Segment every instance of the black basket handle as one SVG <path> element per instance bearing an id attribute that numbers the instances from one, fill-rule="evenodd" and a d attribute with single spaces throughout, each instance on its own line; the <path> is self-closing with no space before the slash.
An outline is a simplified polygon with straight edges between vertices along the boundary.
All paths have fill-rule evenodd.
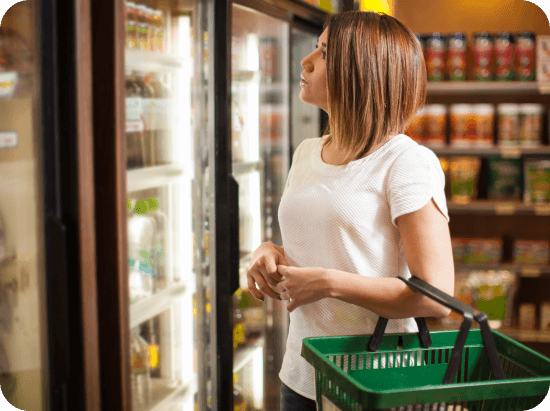
<path id="1" fill-rule="evenodd" d="M 467 336 L 473 320 L 479 323 L 486 352 L 491 366 L 493 377 L 497 381 L 505 378 L 498 356 L 486 314 L 473 308 L 457 299 L 432 286 L 419 278 L 414 276 L 409 279 L 399 276 L 396 277 L 403 281 L 412 289 L 419 292 L 458 313 L 462 315 L 464 319 L 459 331 L 444 378 L 443 384 L 449 384 L 454 382 L 462 357 L 463 350 L 466 342 Z M 379 317 L 375 330 L 369 342 L 367 349 L 373 352 L 379 349 L 388 320 L 387 318 Z M 424 318 L 415 318 L 419 329 L 419 337 L 422 347 L 427 348 L 431 345 L 431 338 Z"/>

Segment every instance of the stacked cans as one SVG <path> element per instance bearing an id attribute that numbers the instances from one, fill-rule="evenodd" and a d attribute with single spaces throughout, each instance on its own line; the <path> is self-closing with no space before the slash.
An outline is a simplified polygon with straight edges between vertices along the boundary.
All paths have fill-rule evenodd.
<path id="1" fill-rule="evenodd" d="M 494 34 L 486 32 L 474 33 L 470 47 L 473 55 L 473 67 L 466 68 L 466 55 L 468 43 L 467 35 L 460 32 L 444 35 L 440 33 L 434 33 L 426 35 L 416 34 L 423 48 L 429 81 L 463 81 L 468 78 L 478 81 L 490 81 L 494 80 L 505 81 L 517 80 L 524 81 L 530 81 L 535 80 L 535 65 L 536 37 L 534 33 L 525 31 L 515 34 L 508 32 L 501 32 Z"/>
<path id="2" fill-rule="evenodd" d="M 542 126 L 544 106 L 537 104 L 501 104 L 497 106 L 498 116 L 498 144 L 501 146 L 524 146 L 531 147 L 540 145 L 542 136 Z"/>

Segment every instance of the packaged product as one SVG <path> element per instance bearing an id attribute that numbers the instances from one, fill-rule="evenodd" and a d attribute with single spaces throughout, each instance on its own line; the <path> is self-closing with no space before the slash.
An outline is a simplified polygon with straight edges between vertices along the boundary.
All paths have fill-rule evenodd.
<path id="1" fill-rule="evenodd" d="M 478 157 L 455 157 L 450 162 L 450 171 L 451 199 L 455 202 L 468 202 L 477 196 L 477 185 L 481 161 Z"/>
<path id="2" fill-rule="evenodd" d="M 521 126 L 519 135 L 521 145 L 530 147 L 537 146 L 541 143 L 542 119 L 544 108 L 544 106 L 540 104 L 521 104 L 520 109 Z"/>
<path id="3" fill-rule="evenodd" d="M 550 256 L 549 252 L 550 248 L 550 241 L 544 241 L 522 240 L 519 239 L 514 241 L 514 262 L 522 264 L 534 264 L 547 265 L 550 260 Z"/>
<path id="4" fill-rule="evenodd" d="M 518 104 L 500 104 L 497 106 L 498 118 L 498 135 L 497 144 L 501 146 L 510 146 L 517 145 L 519 141 L 519 115 L 520 109 Z"/>
<path id="5" fill-rule="evenodd" d="M 520 159 L 513 159 L 491 158 L 488 161 L 488 199 L 503 200 L 521 199 L 522 185 L 522 165 Z"/>
<path id="6" fill-rule="evenodd" d="M 474 38 L 472 50 L 474 55 L 473 78 L 477 81 L 489 81 L 493 79 L 493 54 L 494 44 L 493 37 L 488 32 L 483 32 L 474 34 Z"/>
<path id="7" fill-rule="evenodd" d="M 536 62 L 535 58 L 536 54 L 536 35 L 531 32 L 525 31 L 517 34 L 517 38 L 515 68 L 517 79 L 521 81 L 530 81 L 535 80 L 535 66 Z"/>
<path id="8" fill-rule="evenodd" d="M 458 32 L 448 35 L 448 50 L 447 67 L 448 77 L 450 81 L 462 81 L 466 80 L 466 61 L 467 39 L 466 34 Z"/>
<path id="9" fill-rule="evenodd" d="M 487 104 L 476 104 L 474 108 L 476 120 L 475 124 L 476 126 L 476 136 L 475 145 L 483 147 L 489 147 L 493 145 L 493 140 L 494 111 L 494 106 Z"/>
<path id="10" fill-rule="evenodd" d="M 464 104 L 456 104 L 450 106 L 451 135 L 450 140 L 450 144 L 453 146 L 470 146 L 470 140 L 468 134 L 468 122 L 473 114 L 473 109 L 470 105 Z"/>
<path id="11" fill-rule="evenodd" d="M 540 330 L 545 331 L 550 331 L 550 301 L 547 301 L 540 304 Z"/>
<path id="12" fill-rule="evenodd" d="M 443 81 L 445 78 L 445 55 L 447 46 L 445 37 L 439 33 L 434 33 L 426 37 L 426 64 L 428 81 Z"/>
<path id="13" fill-rule="evenodd" d="M 536 322 L 536 305 L 532 303 L 521 303 L 519 307 L 518 325 L 521 330 L 534 330 Z"/>
<path id="14" fill-rule="evenodd" d="M 443 105 L 434 104 L 427 107 L 427 118 L 426 137 L 425 142 L 427 145 L 440 147 L 445 145 L 446 141 L 446 127 L 447 107 Z"/>
<path id="15" fill-rule="evenodd" d="M 468 239 L 465 245 L 463 259 L 464 263 L 475 264 L 495 264 L 501 261 L 502 255 L 502 240 L 497 238 L 489 239 L 480 239 L 474 238 L 472 239 Z"/>
<path id="16" fill-rule="evenodd" d="M 532 159 L 524 161 L 524 179 L 525 180 L 524 187 L 524 201 L 527 203 L 544 203 L 550 201 L 550 160 L 541 160 Z"/>
<path id="17" fill-rule="evenodd" d="M 451 241 L 452 245 L 453 257 L 455 263 L 462 263 L 464 260 L 464 255 L 466 250 L 467 242 L 468 240 L 464 238 L 460 238 L 452 237 Z"/>
<path id="18" fill-rule="evenodd" d="M 417 142 L 422 143 L 424 140 L 425 133 L 427 120 L 427 108 L 430 106 L 425 106 L 418 111 L 411 121 L 405 133 L 407 135 L 412 139 Z"/>
<path id="19" fill-rule="evenodd" d="M 514 79 L 514 68 L 515 42 L 514 36 L 508 32 L 501 32 L 496 35 L 495 40 L 495 74 L 496 80 L 509 81 Z"/>
<path id="20" fill-rule="evenodd" d="M 489 320 L 490 327 L 494 329 L 499 327 L 503 324 L 510 324 L 513 304 L 516 288 L 516 275 L 512 272 L 505 270 L 492 270 L 488 271 L 477 271 L 471 272 L 468 279 L 468 283 L 473 292 L 474 304 L 475 308 L 485 313 Z"/>
<path id="21" fill-rule="evenodd" d="M 460 301 L 470 306 L 474 305 L 473 293 L 468 281 L 470 273 L 467 271 L 455 271 L 455 276 L 454 297 Z M 458 326 L 463 322 L 463 316 L 453 310 L 450 315 L 442 319 L 442 323 L 448 326 Z"/>

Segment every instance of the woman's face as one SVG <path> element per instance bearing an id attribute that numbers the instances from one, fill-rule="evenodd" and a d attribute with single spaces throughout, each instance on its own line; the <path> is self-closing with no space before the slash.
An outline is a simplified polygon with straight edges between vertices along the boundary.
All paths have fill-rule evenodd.
<path id="1" fill-rule="evenodd" d="M 326 28 L 318 39 L 317 48 L 313 51 L 301 61 L 301 65 L 304 69 L 301 74 L 301 86 L 300 97 L 303 102 L 317 106 L 328 113 L 326 68 L 327 30 Z"/>

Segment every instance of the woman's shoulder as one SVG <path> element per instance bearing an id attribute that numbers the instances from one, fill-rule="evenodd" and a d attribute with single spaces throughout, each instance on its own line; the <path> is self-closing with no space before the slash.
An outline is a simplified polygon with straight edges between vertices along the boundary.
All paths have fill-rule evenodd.
<path id="1" fill-rule="evenodd" d="M 416 142 L 409 137 L 403 134 L 399 145 L 394 153 L 392 164 L 394 166 L 399 166 L 403 167 L 412 166 L 422 163 L 428 163 L 436 161 L 439 161 L 437 156 L 431 149 Z"/>

